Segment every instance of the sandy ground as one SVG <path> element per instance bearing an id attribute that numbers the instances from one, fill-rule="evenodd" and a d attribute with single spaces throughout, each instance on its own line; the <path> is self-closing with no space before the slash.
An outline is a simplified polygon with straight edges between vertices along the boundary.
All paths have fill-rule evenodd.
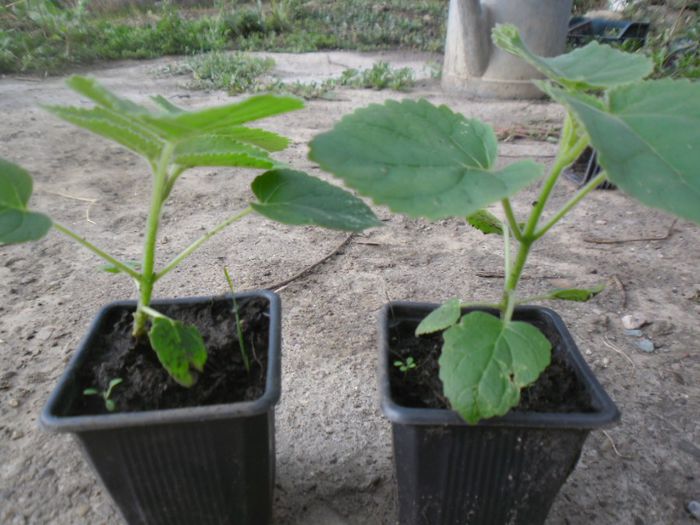
<path id="1" fill-rule="evenodd" d="M 606 291 L 589 304 L 567 303 L 557 305 L 596 374 L 623 412 L 620 424 L 604 433 L 597 430 L 588 438 L 581 461 L 556 500 L 547 524 L 680 524 L 693 522 L 684 508 L 690 499 L 700 499 L 700 372 L 700 273 L 700 228 L 679 220 L 667 239 L 605 244 L 589 242 L 592 235 L 608 239 L 665 236 L 673 220 L 660 212 L 645 209 L 617 191 L 598 191 L 552 232 L 532 256 L 523 291 L 536 294 L 553 285 L 609 283 Z M 470 229 L 462 220 L 428 222 L 405 219 L 377 209 L 386 226 L 354 237 L 349 245 L 309 275 L 283 288 L 283 397 L 277 409 L 277 485 L 275 511 L 277 524 L 395 524 L 390 425 L 379 412 L 376 389 L 375 317 L 387 299 L 442 301 L 457 294 L 464 299 L 496 298 L 502 281 L 487 275 L 500 271 L 500 242 Z M 37 415 L 99 305 L 135 295 L 127 279 L 95 271 L 99 261 L 55 231 L 38 243 L 0 248 L 0 516 L 1 524 L 118 524 L 120 519 L 69 436 L 47 434 L 37 427 Z M 47 103 L 79 103 L 60 79 L 4 78 L 0 80 L 0 155 L 27 167 L 37 180 L 32 204 L 127 260 L 139 257 L 149 187 L 146 165 L 129 152 L 53 118 L 38 106 Z M 224 293 L 227 287 L 221 268 L 228 265 L 241 289 L 251 289 L 282 281 L 332 251 L 345 237 L 343 233 L 283 226 L 253 216 L 213 240 L 160 284 L 159 297 Z M 279 157 L 312 173 L 320 173 L 306 158 L 308 140 L 356 107 L 390 98 L 425 97 L 502 128 L 559 121 L 561 109 L 544 102 L 478 102 L 442 93 L 437 82 L 428 78 L 411 92 L 340 91 L 335 100 L 312 101 L 303 111 L 264 121 L 264 127 L 293 137 L 293 146 Z M 210 168 L 184 175 L 164 216 L 160 257 L 168 260 L 204 229 L 246 205 L 253 173 Z M 203 107 L 231 100 L 225 93 L 190 92 L 182 86 L 183 79 L 152 75 L 170 61 L 113 64 L 90 73 L 121 94 L 140 101 L 157 92 L 186 107 Z M 277 56 L 279 74 L 288 78 L 318 78 L 383 59 L 397 66 L 410 65 L 427 78 L 429 55 L 324 53 Z M 530 155 L 551 163 L 554 145 L 527 140 L 502 144 L 503 162 Z M 647 354 L 636 346 L 637 339 L 623 334 L 621 316 L 636 312 L 651 322 L 642 329 L 657 347 Z M 535 197 L 535 187 L 515 200 L 516 211 L 523 214 Z M 554 205 L 564 203 L 575 187 L 564 181 L 553 196 Z"/>

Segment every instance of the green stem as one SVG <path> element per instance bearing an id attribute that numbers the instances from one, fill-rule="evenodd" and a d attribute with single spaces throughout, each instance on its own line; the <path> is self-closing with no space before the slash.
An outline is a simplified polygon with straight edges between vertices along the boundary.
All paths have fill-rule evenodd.
<path id="1" fill-rule="evenodd" d="M 516 240 L 522 241 L 522 232 L 515 216 L 510 200 L 506 198 L 501 201 L 505 216 L 512 232 Z"/>
<path id="2" fill-rule="evenodd" d="M 139 310 L 148 316 L 155 318 L 160 318 L 167 319 L 167 316 L 164 315 L 149 306 L 142 306 Z"/>
<path id="3" fill-rule="evenodd" d="M 209 239 L 231 224 L 241 219 L 253 211 L 253 209 L 249 206 L 239 213 L 227 219 L 195 241 L 178 255 L 162 270 L 154 276 L 154 282 L 160 279 L 171 271 L 181 262 L 193 252 L 201 245 Z"/>
<path id="4" fill-rule="evenodd" d="M 153 174 L 153 184 L 146 236 L 144 241 L 142 271 L 142 280 L 140 284 L 140 295 L 134 319 L 133 335 L 137 337 L 142 336 L 146 330 L 147 315 L 142 309 L 150 304 L 153 288 L 156 278 L 154 270 L 155 262 L 155 250 L 162 209 L 164 201 L 164 192 L 167 183 L 168 169 L 174 148 L 173 144 L 167 142 L 161 153 L 156 169 Z"/>
<path id="5" fill-rule="evenodd" d="M 578 191 L 578 193 L 567 202 L 563 206 L 541 229 L 534 234 L 535 239 L 538 239 L 545 234 L 589 193 L 606 180 L 606 176 L 605 172 L 601 172 Z"/>
<path id="6" fill-rule="evenodd" d="M 56 222 L 53 222 L 53 227 L 62 233 L 72 238 L 86 248 L 90 250 L 97 255 L 131 277 L 139 283 L 143 276 L 136 271 L 105 252 L 71 230 L 64 226 Z"/>

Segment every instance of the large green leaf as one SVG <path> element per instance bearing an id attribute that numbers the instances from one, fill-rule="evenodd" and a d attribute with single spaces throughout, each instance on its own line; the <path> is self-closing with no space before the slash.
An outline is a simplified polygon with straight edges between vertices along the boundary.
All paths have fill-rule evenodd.
<path id="1" fill-rule="evenodd" d="M 158 115 L 144 115 L 142 119 L 169 136 L 176 138 L 183 138 L 196 133 L 225 133 L 233 127 L 244 123 L 279 114 L 303 108 L 303 101 L 292 97 L 284 97 L 269 95 L 258 95 L 238 103 L 200 110 L 195 112 L 169 113 Z"/>
<path id="2" fill-rule="evenodd" d="M 27 204 L 32 193 L 32 180 L 29 174 L 18 166 L 0 158 L 0 244 L 11 244 L 40 239 L 46 235 L 52 224 L 50 218 L 43 214 L 27 210 Z"/>
<path id="3" fill-rule="evenodd" d="M 137 119 L 114 110 L 97 107 L 90 109 L 54 106 L 48 106 L 46 109 L 61 118 L 75 125 L 112 140 L 145 157 L 152 160 L 157 159 L 163 146 L 163 141 L 155 134 L 146 127 Z"/>
<path id="4" fill-rule="evenodd" d="M 177 383 L 187 387 L 192 386 L 196 380 L 196 375 L 192 374 L 192 369 L 202 372 L 208 356 L 205 345 L 199 332 L 194 326 L 186 325 L 182 322 L 165 317 L 157 317 L 152 320 L 152 326 L 149 332 L 149 340 L 153 349 L 156 353 L 160 362 Z"/>
<path id="5" fill-rule="evenodd" d="M 73 75 L 65 83 L 75 91 L 92 100 L 97 104 L 104 107 L 122 113 L 141 114 L 149 112 L 146 108 L 123 98 L 118 97 L 98 83 L 95 79 L 91 78 Z"/>
<path id="6" fill-rule="evenodd" d="M 268 169 L 274 167 L 277 163 L 267 155 L 265 151 L 257 147 L 245 144 L 224 136 L 216 135 L 201 135 L 179 142 L 176 146 L 174 152 L 174 162 L 184 167 L 205 166 L 236 166 Z"/>
<path id="7" fill-rule="evenodd" d="M 551 361 L 551 345 L 544 335 L 532 325 L 522 322 L 512 322 L 505 323 L 498 318 L 483 312 L 472 312 L 462 317 L 459 323 L 445 331 L 443 348 L 439 362 L 444 391 L 452 406 L 466 422 L 473 424 L 482 419 L 503 415 L 519 403 L 521 389 L 535 381 Z"/>
<path id="8" fill-rule="evenodd" d="M 470 120 L 444 106 L 437 107 L 425 100 L 407 101 L 390 101 L 382 105 L 371 105 L 343 118 L 331 131 L 318 136 L 312 141 L 310 157 L 324 169 L 343 179 L 347 185 L 372 198 L 376 203 L 388 205 L 393 211 L 435 219 L 456 216 L 464 217 L 521 190 L 543 175 L 543 168 L 533 161 L 518 162 L 499 170 L 493 168 L 497 150 L 497 140 L 492 128 L 476 120 Z"/>
<path id="9" fill-rule="evenodd" d="M 589 99 L 558 89 L 551 89 L 556 98 L 573 110 L 586 129 L 592 144 L 599 154 L 598 159 L 610 180 L 626 192 L 648 206 L 657 207 L 700 224 L 700 92 L 700 83 L 683 80 L 664 79 L 615 88 L 608 93 L 607 110 L 593 103 Z"/>
<path id="10" fill-rule="evenodd" d="M 509 24 L 495 26 L 492 34 L 494 43 L 506 51 L 522 58 L 551 79 L 574 89 L 601 89 L 635 82 L 643 79 L 653 71 L 653 62 L 642 54 L 626 53 L 606 45 L 592 42 L 581 48 L 577 48 L 570 52 L 556 57 L 543 57 L 535 55 L 522 40 L 516 27 Z"/>
<path id="11" fill-rule="evenodd" d="M 271 219 L 288 224 L 302 225 L 306 224 L 341 230 L 358 231 L 381 224 L 370 209 L 364 202 L 343 189 L 301 172 L 284 169 L 267 172 L 253 180 L 252 189 L 259 202 L 251 202 L 251 207 L 261 214 Z"/>

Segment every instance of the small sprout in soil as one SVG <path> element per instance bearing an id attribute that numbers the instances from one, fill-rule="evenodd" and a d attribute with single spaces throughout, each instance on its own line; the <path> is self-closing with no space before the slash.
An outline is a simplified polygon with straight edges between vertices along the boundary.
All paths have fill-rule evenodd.
<path id="1" fill-rule="evenodd" d="M 269 155 L 288 147 L 289 139 L 265 130 L 243 126 L 249 122 L 301 109 L 304 103 L 296 98 L 267 95 L 255 96 L 236 103 L 190 112 L 173 104 L 161 96 L 152 97 L 150 105 L 143 105 L 118 97 L 93 79 L 73 75 L 67 82 L 71 89 L 95 103 L 93 107 L 48 106 L 47 110 L 62 119 L 116 142 L 144 158 L 151 169 L 150 181 L 144 181 L 142 192 L 152 188 L 140 261 L 123 260 L 94 245 L 78 233 L 40 213 L 27 209 L 33 183 L 28 173 L 16 165 L 0 158 L 0 245 L 41 239 L 52 228 L 71 238 L 106 262 L 103 270 L 132 278 L 138 291 L 138 302 L 135 313 L 132 333 L 135 338 L 148 338 L 161 364 L 178 384 L 189 388 L 194 384 L 207 359 L 207 350 L 197 328 L 166 317 L 150 306 L 155 284 L 169 274 L 204 243 L 227 227 L 255 212 L 270 219 L 292 225 L 312 225 L 341 230 L 360 231 L 380 224 L 373 213 L 362 201 L 343 189 L 298 171 L 291 170 Z M 208 231 L 186 247 L 170 261 L 159 265 L 156 249 L 163 211 L 175 185 L 185 171 L 197 167 L 250 168 L 267 170 L 252 182 L 253 199 L 242 209 L 234 211 L 220 223 L 207 225 Z"/>
<path id="2" fill-rule="evenodd" d="M 413 357 L 409 356 L 404 360 L 398 360 L 394 361 L 393 365 L 405 374 L 409 371 L 416 368 L 416 364 Z"/>
<path id="3" fill-rule="evenodd" d="M 103 398 L 106 410 L 112 413 L 116 408 L 115 402 L 111 399 L 111 395 L 114 388 L 123 382 L 123 379 L 119 378 L 115 378 L 110 381 L 107 388 L 105 390 L 101 391 L 96 388 L 88 388 L 83 390 L 83 395 L 87 396 L 98 395 Z"/>
<path id="4" fill-rule="evenodd" d="M 518 288 L 531 249 L 589 193 L 607 179 L 642 203 L 700 223 L 700 150 L 697 139 L 700 135 L 700 84 L 682 80 L 643 80 L 653 71 L 653 64 L 645 56 L 626 53 L 594 42 L 559 57 L 540 57 L 528 50 L 514 25 L 497 25 L 492 34 L 495 44 L 535 67 L 547 78 L 534 83 L 566 109 L 557 155 L 550 169 L 530 159 L 503 166 L 497 162 L 498 139 L 492 128 L 479 120 L 464 117 L 445 106 L 438 107 L 425 100 L 388 101 L 357 110 L 311 142 L 310 158 L 354 189 L 396 212 L 430 220 L 461 218 L 483 233 L 503 238 L 504 284 L 496 315 L 483 311 L 484 303 L 470 303 L 454 297 L 428 315 L 417 327 L 416 335 L 443 331 L 443 345 L 439 363 L 439 376 L 451 405 L 468 423 L 505 414 L 519 403 L 521 390 L 534 382 L 551 362 L 551 342 L 533 325 L 513 319 L 516 306 L 538 300 L 588 301 L 602 291 L 603 286 L 551 290 L 532 297 L 520 295 Z M 598 153 L 602 171 L 557 210 L 544 214 L 560 175 L 590 144 Z M 510 198 L 542 179 L 539 195 L 521 221 Z M 486 208 L 500 203 L 503 213 L 498 217 Z M 463 307 L 480 307 L 465 314 Z"/>
<path id="5" fill-rule="evenodd" d="M 227 268 L 224 266 L 224 274 L 232 295 L 233 311 L 235 318 L 237 334 L 241 356 L 247 373 L 250 373 L 250 359 L 245 344 L 243 331 L 239 313 L 239 310 L 235 296 L 235 291 L 233 283 Z"/>

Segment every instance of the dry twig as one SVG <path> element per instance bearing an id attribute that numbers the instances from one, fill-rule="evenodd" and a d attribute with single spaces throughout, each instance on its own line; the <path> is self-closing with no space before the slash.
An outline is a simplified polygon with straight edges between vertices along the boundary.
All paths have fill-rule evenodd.
<path id="1" fill-rule="evenodd" d="M 98 201 L 98 199 L 94 199 L 76 196 L 67 193 L 57 192 L 47 190 L 46 193 L 52 194 L 58 196 L 69 199 L 76 200 L 88 203 L 85 213 L 86 217 L 86 221 L 92 224 L 96 224 L 90 217 L 90 210 L 93 205 Z"/>
<path id="2" fill-rule="evenodd" d="M 678 220 L 679 219 L 674 219 L 670 225 L 666 233 L 662 235 L 625 238 L 619 239 L 611 239 L 587 236 L 582 237 L 584 242 L 596 244 L 612 244 L 632 242 L 657 241 L 665 240 L 670 238 L 674 232 L 674 228 Z"/>
<path id="3" fill-rule="evenodd" d="M 503 278 L 505 277 L 504 273 L 500 272 L 492 272 L 479 271 L 475 272 L 476 277 L 485 278 Z M 522 280 L 539 279 L 547 280 L 554 279 L 562 279 L 566 277 L 560 275 L 554 276 L 533 276 L 525 275 L 521 277 Z"/>
<path id="4" fill-rule="evenodd" d="M 600 430 L 605 436 L 608 440 L 611 445 L 614 452 L 618 457 L 625 459 L 633 459 L 629 456 L 625 456 L 621 454 L 617 448 L 615 443 L 614 441 L 608 432 L 604 430 Z"/>
<path id="5" fill-rule="evenodd" d="M 603 338 L 603 342 L 606 346 L 622 356 L 630 363 L 633 369 L 636 369 L 636 365 L 632 359 L 623 351 L 614 345 L 604 336 Z"/>
<path id="6" fill-rule="evenodd" d="M 264 287 L 264 289 L 277 292 L 294 281 L 306 275 L 335 255 L 347 245 L 348 245 L 356 233 L 350 233 L 337 247 L 321 259 L 289 278 L 281 282 Z"/>
<path id="7" fill-rule="evenodd" d="M 620 309 L 624 309 L 627 304 L 627 296 L 626 291 L 622 282 L 620 278 L 616 275 L 612 275 L 612 280 L 614 281 L 620 292 L 621 297 L 620 302 Z"/>

